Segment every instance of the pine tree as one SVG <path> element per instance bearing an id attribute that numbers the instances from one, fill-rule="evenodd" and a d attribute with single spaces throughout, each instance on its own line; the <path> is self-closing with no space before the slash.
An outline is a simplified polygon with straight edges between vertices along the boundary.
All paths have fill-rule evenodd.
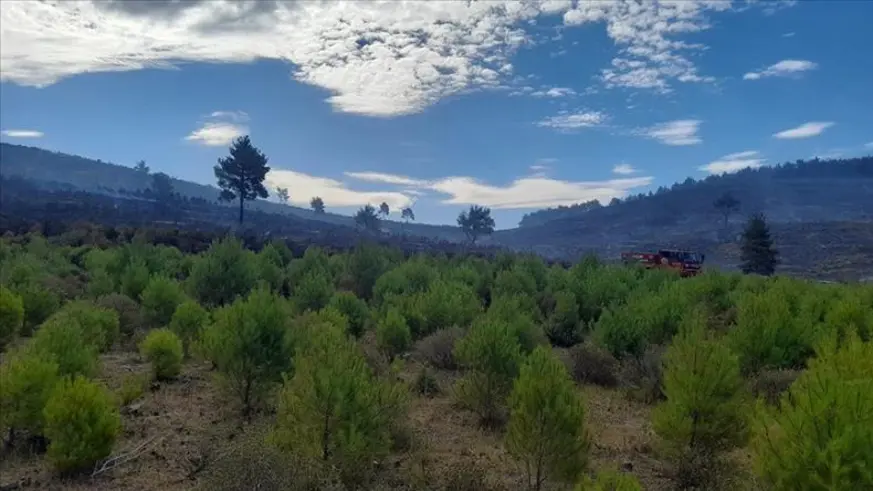
<path id="1" fill-rule="evenodd" d="M 325 213 L 325 206 L 324 202 L 322 198 L 316 196 L 311 199 L 310 204 L 311 208 L 317 213 Z"/>
<path id="2" fill-rule="evenodd" d="M 703 486 L 711 477 L 720 453 L 742 444 L 747 436 L 747 410 L 738 360 L 726 343 L 710 338 L 706 330 L 707 323 L 706 312 L 699 308 L 691 313 L 682 327 L 682 331 L 665 355 L 664 392 L 667 399 L 656 408 L 653 415 L 653 428 L 663 441 L 664 449 L 676 466 L 677 477 L 682 487 Z"/>
<path id="3" fill-rule="evenodd" d="M 469 240 L 471 244 L 475 243 L 478 238 L 483 235 L 490 235 L 494 230 L 495 222 L 491 216 L 489 208 L 473 205 L 469 210 L 461 213 L 456 220 L 458 224 Z"/>
<path id="4" fill-rule="evenodd" d="M 510 418 L 506 440 L 507 449 L 511 455 L 521 462 L 527 475 L 528 489 L 539 491 L 548 478 L 571 483 L 576 481 L 586 466 L 589 441 L 584 424 L 584 405 L 563 363 L 552 354 L 549 349 L 541 346 L 535 349 L 521 368 L 520 375 L 515 382 L 510 398 Z"/>
<path id="5" fill-rule="evenodd" d="M 741 255 L 741 270 L 747 274 L 753 273 L 768 276 L 775 273 L 775 268 L 779 263 L 778 252 L 773 246 L 773 241 L 770 235 L 769 227 L 763 214 L 759 213 L 751 217 L 748 221 L 742 236 Z"/>
<path id="6" fill-rule="evenodd" d="M 277 187 L 276 190 L 277 197 L 281 204 L 287 204 L 290 198 L 288 188 Z"/>
<path id="7" fill-rule="evenodd" d="M 268 192 L 263 184 L 265 178 L 270 169 L 267 165 L 268 159 L 260 150 L 252 145 L 248 135 L 235 139 L 229 150 L 230 156 L 218 159 L 218 163 L 213 169 L 218 182 L 218 186 L 222 189 L 219 199 L 223 201 L 239 200 L 239 224 L 243 224 L 244 202 L 268 197 Z"/>

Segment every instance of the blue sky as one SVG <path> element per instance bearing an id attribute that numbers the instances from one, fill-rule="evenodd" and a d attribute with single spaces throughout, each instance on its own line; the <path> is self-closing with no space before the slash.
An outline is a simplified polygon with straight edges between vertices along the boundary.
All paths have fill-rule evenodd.
<path id="1" fill-rule="evenodd" d="M 292 202 L 306 207 L 312 195 L 321 195 L 328 208 L 347 214 L 363 204 L 386 201 L 395 209 L 412 204 L 419 222 L 450 223 L 470 203 L 491 206 L 499 228 L 513 227 L 524 213 L 545 207 L 643 192 L 683 179 L 815 156 L 853 156 L 873 153 L 873 60 L 867 52 L 873 44 L 873 1 L 759 2 L 710 0 L 658 2 L 613 1 L 437 2 L 190 2 L 125 0 L 90 3 L 0 2 L 0 126 L 3 141 L 38 146 L 130 166 L 142 158 L 156 171 L 203 183 L 214 183 L 212 167 L 234 137 L 246 133 L 271 159 L 270 185 L 289 186 Z"/>

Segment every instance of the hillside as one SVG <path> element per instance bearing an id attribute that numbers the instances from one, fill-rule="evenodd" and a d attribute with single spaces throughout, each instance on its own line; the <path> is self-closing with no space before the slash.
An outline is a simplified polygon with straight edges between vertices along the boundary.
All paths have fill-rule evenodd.
<path id="1" fill-rule="evenodd" d="M 137 171 L 130 167 L 33 147 L 0 143 L 0 175 L 7 177 L 18 177 L 39 183 L 43 187 L 51 189 L 77 189 L 111 195 L 134 192 L 149 188 L 151 180 L 149 174 Z M 337 225 L 353 227 L 354 223 L 351 217 L 334 213 L 316 213 L 309 209 L 260 200 L 246 204 L 249 209 L 271 213 L 280 214 Z M 456 227 L 419 224 L 405 224 L 389 220 L 383 220 L 383 227 L 394 233 L 404 232 L 430 238 L 460 241 L 463 237 Z M 199 198 L 215 204 L 224 204 L 217 201 L 219 190 L 215 187 L 177 179 L 172 179 L 175 192 L 189 198 Z"/>

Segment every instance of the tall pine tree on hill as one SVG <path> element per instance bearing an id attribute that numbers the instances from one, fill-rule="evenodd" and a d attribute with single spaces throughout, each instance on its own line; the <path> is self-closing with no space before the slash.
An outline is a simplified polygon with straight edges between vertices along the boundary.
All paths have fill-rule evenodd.
<path id="1" fill-rule="evenodd" d="M 768 225 L 765 217 L 761 212 L 749 218 L 742 236 L 741 251 L 741 271 L 746 274 L 756 274 L 768 276 L 774 274 L 776 266 L 779 264 L 778 251 L 774 248 Z"/>
<path id="2" fill-rule="evenodd" d="M 247 134 L 234 140 L 229 150 L 230 156 L 218 159 L 218 163 L 214 168 L 214 172 L 222 191 L 219 198 L 223 201 L 239 200 L 239 224 L 243 224 L 244 202 L 260 198 L 267 198 L 269 194 L 263 184 L 266 174 L 271 170 L 267 165 L 268 159 L 259 149 L 253 146 Z"/>

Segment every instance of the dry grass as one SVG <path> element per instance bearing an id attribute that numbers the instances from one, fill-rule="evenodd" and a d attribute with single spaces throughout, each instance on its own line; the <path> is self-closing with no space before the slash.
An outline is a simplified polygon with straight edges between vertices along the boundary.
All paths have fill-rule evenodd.
<path id="1" fill-rule="evenodd" d="M 63 481 L 53 475 L 40 456 L 12 455 L 0 464 L 0 487 L 29 482 L 28 489 L 166 491 L 203 489 L 222 461 L 222 449 L 241 447 L 257 429 L 270 424 L 270 416 L 262 416 L 250 426 L 243 426 L 228 397 L 217 389 L 207 364 L 188 362 L 179 378 L 170 382 L 150 384 L 143 395 L 122 410 L 124 432 L 116 447 L 116 455 L 134 449 L 145 442 L 151 443 L 145 451 L 96 477 Z M 377 481 L 370 489 L 387 490 L 491 491 L 520 489 L 522 471 L 505 451 L 500 433 L 481 429 L 474 414 L 457 407 L 451 391 L 459 372 L 430 369 L 441 390 L 427 396 L 413 396 L 409 408 L 410 444 L 377 465 Z M 593 470 L 616 466 L 629 471 L 643 483 L 645 490 L 672 490 L 672 482 L 655 452 L 656 440 L 649 423 L 652 406 L 629 399 L 621 390 L 583 385 L 580 389 L 586 402 L 588 423 L 593 439 L 591 461 Z M 104 355 L 101 379 L 113 390 L 118 390 L 131 375 L 148 373 L 149 367 L 136 353 L 113 352 Z M 408 359 L 399 376 L 412 386 L 423 365 Z"/>

